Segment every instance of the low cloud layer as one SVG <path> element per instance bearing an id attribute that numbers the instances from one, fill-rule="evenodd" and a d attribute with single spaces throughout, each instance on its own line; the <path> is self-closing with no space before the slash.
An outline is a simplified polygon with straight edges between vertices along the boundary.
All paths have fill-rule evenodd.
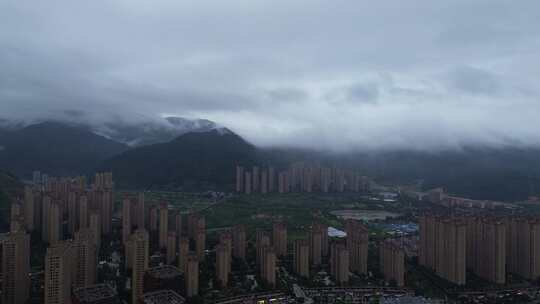
<path id="1" fill-rule="evenodd" d="M 19 119 L 71 118 L 77 120 L 101 122 L 117 119 L 133 122 L 168 115 L 210 119 L 228 127 L 258 145 L 342 150 L 353 149 L 397 149 L 438 150 L 472 145 L 489 146 L 540 146 L 540 54 L 540 1 L 461 0 L 453 1 L 328 1 L 310 0 L 288 1 L 180 1 L 166 0 L 60 1 L 33 1 L 0 1 L 0 118 Z"/>

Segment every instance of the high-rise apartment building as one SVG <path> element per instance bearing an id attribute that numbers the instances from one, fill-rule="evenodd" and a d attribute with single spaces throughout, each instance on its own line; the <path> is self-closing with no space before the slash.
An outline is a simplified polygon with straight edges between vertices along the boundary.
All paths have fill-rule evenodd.
<path id="1" fill-rule="evenodd" d="M 88 227 L 88 217 L 89 219 L 88 210 L 88 200 L 86 195 L 82 195 L 79 199 L 79 229 L 86 228 Z"/>
<path id="2" fill-rule="evenodd" d="M 73 276 L 76 259 L 74 259 L 74 247 L 71 241 L 60 241 L 50 246 L 47 250 L 45 258 L 45 280 L 44 284 L 45 304 L 67 304 L 71 303 L 71 290 L 73 282 Z"/>
<path id="3" fill-rule="evenodd" d="M 49 242 L 49 212 L 51 208 L 51 199 L 49 195 L 45 195 L 43 198 L 42 205 L 42 212 L 41 217 L 42 217 L 41 221 L 42 225 L 41 230 L 42 241 L 45 242 Z"/>
<path id="4" fill-rule="evenodd" d="M 175 229 L 177 236 L 181 236 L 182 234 L 182 214 L 178 211 L 177 211 L 174 217 L 175 221 Z"/>
<path id="5" fill-rule="evenodd" d="M 226 287 L 228 284 L 228 280 L 230 271 L 231 263 L 228 249 L 225 244 L 218 244 L 215 249 L 216 255 L 216 278 L 219 283 L 220 287 Z"/>
<path id="6" fill-rule="evenodd" d="M 268 192 L 272 193 L 273 192 L 275 191 L 275 171 L 273 167 L 269 167 L 268 172 Z"/>
<path id="7" fill-rule="evenodd" d="M 278 257 L 287 255 L 287 227 L 285 223 L 281 222 L 277 222 L 273 224 L 273 232 L 272 236 L 273 246 Z"/>
<path id="8" fill-rule="evenodd" d="M 26 303 L 29 297 L 30 283 L 29 275 L 30 269 L 30 235 L 20 229 L 19 231 L 8 232 L 0 242 L 1 253 L 1 263 L 2 291 L 2 303 L 9 304 L 13 304 Z"/>
<path id="9" fill-rule="evenodd" d="M 268 172 L 264 170 L 261 172 L 260 187 L 260 191 L 263 195 L 264 194 L 268 193 Z"/>
<path id="10" fill-rule="evenodd" d="M 132 235 L 130 239 L 131 244 L 132 256 L 132 276 L 131 280 L 132 294 L 132 303 L 137 304 L 144 292 L 144 274 L 148 267 L 148 262 L 149 254 L 148 256 L 149 244 L 149 236 L 147 231 L 143 229 L 137 229 Z"/>
<path id="11" fill-rule="evenodd" d="M 48 241 L 50 244 L 54 244 L 62 239 L 61 234 L 62 223 L 61 218 L 61 213 L 60 206 L 58 202 L 54 202 L 50 204 L 50 208 L 48 214 L 48 233 L 49 231 Z"/>
<path id="12" fill-rule="evenodd" d="M 236 192 L 242 192 L 244 187 L 244 168 L 241 166 L 237 166 L 236 169 Z"/>
<path id="13" fill-rule="evenodd" d="M 354 220 L 346 220 L 346 234 L 347 232 L 346 242 L 349 258 L 350 256 L 350 263 L 351 271 L 359 273 L 367 273 L 367 265 L 368 249 L 369 235 L 367 227 L 366 227 L 359 222 Z"/>
<path id="14" fill-rule="evenodd" d="M 294 244 L 294 269 L 297 275 L 305 278 L 309 278 L 310 274 L 309 255 L 310 255 L 309 244 L 307 240 L 302 239 L 300 240 L 296 240 Z"/>
<path id="15" fill-rule="evenodd" d="M 135 222 L 135 226 L 139 229 L 145 229 L 145 198 L 144 193 L 140 192 L 138 195 L 137 204 L 136 204 L 134 220 Z"/>
<path id="16" fill-rule="evenodd" d="M 34 230 L 35 228 L 35 202 L 33 190 L 31 186 L 25 186 L 24 191 L 24 214 L 26 230 L 30 232 Z"/>
<path id="17" fill-rule="evenodd" d="M 101 244 L 101 220 L 99 212 L 93 211 L 91 211 L 89 217 L 89 227 L 93 234 L 97 250 L 99 251 Z"/>
<path id="18" fill-rule="evenodd" d="M 281 172 L 278 175 L 278 193 L 285 193 L 285 174 L 287 173 Z"/>
<path id="19" fill-rule="evenodd" d="M 176 244 L 177 236 L 176 232 L 172 231 L 169 231 L 167 236 L 166 255 L 166 260 L 167 264 L 173 264 L 176 258 L 177 247 Z"/>
<path id="20" fill-rule="evenodd" d="M 245 181 L 244 190 L 245 194 L 251 194 L 252 190 L 252 176 L 250 172 L 245 172 L 244 183 Z"/>
<path id="21" fill-rule="evenodd" d="M 317 266 L 321 264 L 322 262 L 322 231 L 315 225 L 313 225 L 309 235 L 310 251 L 310 260 L 312 264 L 313 265 Z"/>
<path id="22" fill-rule="evenodd" d="M 196 233 L 195 242 L 197 256 L 200 261 L 202 261 L 205 259 L 206 237 L 206 232 L 205 228 L 199 227 L 198 227 L 195 233 Z"/>
<path id="23" fill-rule="evenodd" d="M 419 219 L 420 232 L 419 263 L 424 266 L 434 269 L 438 275 L 455 284 L 463 286 L 466 282 L 466 250 L 467 244 L 466 240 L 467 224 L 464 219 L 436 217 L 429 215 L 424 215 Z"/>
<path id="24" fill-rule="evenodd" d="M 259 265 L 263 264 L 262 263 L 263 255 L 266 248 L 270 246 L 270 239 L 266 232 L 262 230 L 257 230 L 256 235 L 256 263 Z"/>
<path id="25" fill-rule="evenodd" d="M 110 234 L 112 227 L 113 202 L 113 191 L 107 187 L 112 187 L 112 182 L 108 181 L 107 177 L 106 182 L 106 190 L 98 191 L 98 196 L 100 196 L 101 205 L 100 208 L 101 214 L 102 234 Z"/>
<path id="26" fill-rule="evenodd" d="M 219 234 L 219 240 L 220 244 L 223 244 L 226 248 L 229 259 L 233 258 L 232 257 L 233 241 L 233 239 L 231 231 L 225 231 Z"/>
<path id="27" fill-rule="evenodd" d="M 70 236 L 73 236 L 78 227 L 77 228 L 78 216 L 77 212 L 78 210 L 78 200 L 77 193 L 76 193 L 72 191 L 68 194 L 67 206 L 68 214 L 67 223 L 68 221 L 68 232 Z"/>
<path id="28" fill-rule="evenodd" d="M 396 286 L 400 287 L 404 286 L 405 260 L 405 254 L 399 244 L 392 240 L 389 240 L 381 242 L 379 250 L 380 266 L 380 270 L 383 275 L 387 281 L 395 281 Z"/>
<path id="29" fill-rule="evenodd" d="M 195 213 L 190 213 L 188 216 L 188 236 L 193 239 L 197 238 L 196 237 L 196 232 L 198 228 L 206 230 L 206 223 L 205 218 Z"/>
<path id="30" fill-rule="evenodd" d="M 349 252 L 345 244 L 339 243 L 335 243 L 331 245 L 330 263 L 331 273 L 335 280 L 337 284 L 341 286 L 348 284 L 349 280 Z"/>
<path id="31" fill-rule="evenodd" d="M 262 262 L 260 267 L 261 269 L 261 276 L 264 282 L 271 288 L 275 287 L 276 283 L 276 255 L 275 251 L 273 247 L 265 246 L 262 253 Z"/>
<path id="32" fill-rule="evenodd" d="M 509 218 L 506 223 L 507 235 L 506 241 L 507 243 L 508 271 L 530 279 L 537 279 L 540 275 L 540 220 L 536 219 L 522 218 Z"/>
<path id="33" fill-rule="evenodd" d="M 241 259 L 245 259 L 246 255 L 246 231 L 245 226 L 240 224 L 241 225 L 235 225 L 233 228 L 233 256 L 236 258 Z"/>
<path id="34" fill-rule="evenodd" d="M 465 220 L 467 225 L 466 232 L 466 241 L 467 245 L 466 252 L 466 261 L 467 267 L 481 277 L 498 284 L 504 284 L 506 275 L 506 228 L 505 223 L 496 219 L 484 218 L 478 218 L 470 217 Z"/>
<path id="35" fill-rule="evenodd" d="M 196 254 L 189 254 L 187 259 L 185 281 L 186 285 L 185 290 L 186 288 L 186 296 L 189 298 L 198 295 L 199 283 L 199 262 Z"/>
<path id="36" fill-rule="evenodd" d="M 149 210 L 149 228 L 151 232 L 159 230 L 158 229 L 158 224 L 159 226 L 158 219 L 158 208 L 155 206 L 151 206 Z"/>
<path id="37" fill-rule="evenodd" d="M 168 224 L 168 204 L 166 203 L 162 203 L 159 207 L 159 244 L 160 248 L 164 248 L 167 246 Z"/>
<path id="38" fill-rule="evenodd" d="M 189 253 L 189 238 L 183 236 L 179 238 L 179 244 L 178 249 L 179 247 L 178 258 L 178 268 L 183 272 L 187 271 L 186 270 L 187 261 Z"/>
<path id="39" fill-rule="evenodd" d="M 131 207 L 131 200 L 127 197 L 125 197 L 123 201 L 122 208 L 122 240 L 124 244 L 128 241 L 132 231 L 131 212 L 132 214 Z"/>
<path id="40" fill-rule="evenodd" d="M 252 171 L 252 180 L 253 178 L 252 186 L 252 192 L 257 193 L 260 191 L 260 176 L 259 167 L 257 166 L 253 166 Z"/>
<path id="41" fill-rule="evenodd" d="M 90 286 L 96 282 L 97 272 L 97 252 L 94 239 L 94 236 L 91 230 L 87 228 L 83 228 L 75 233 L 75 240 L 73 243 L 73 252 L 75 256 L 75 276 L 72 282 L 75 288 Z"/>

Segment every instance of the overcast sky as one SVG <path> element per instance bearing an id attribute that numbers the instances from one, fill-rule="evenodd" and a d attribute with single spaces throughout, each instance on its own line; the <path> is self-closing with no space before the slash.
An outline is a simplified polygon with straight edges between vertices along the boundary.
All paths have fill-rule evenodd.
<path id="1" fill-rule="evenodd" d="M 117 116 L 131 121 L 169 115 L 211 119 L 228 127 L 256 144 L 341 149 L 373 149 L 386 148 L 443 149 L 471 145 L 540 145 L 540 1 L 455 0 L 395 1 L 325 0 L 219 1 L 140 0 L 48 1 L 0 0 L 0 118 L 30 119 L 76 115 L 81 119 L 101 121 Z"/>

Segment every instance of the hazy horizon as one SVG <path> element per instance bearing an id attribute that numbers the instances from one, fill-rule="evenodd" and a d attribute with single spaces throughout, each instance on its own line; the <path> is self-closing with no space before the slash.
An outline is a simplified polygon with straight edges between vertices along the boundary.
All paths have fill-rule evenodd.
<path id="1" fill-rule="evenodd" d="M 537 116 L 540 111 L 540 62 L 537 51 L 540 44 L 540 3 L 536 1 L 409 1 L 405 3 L 361 1 L 330 2 L 326 1 L 211 1 L 202 3 L 181 1 L 114 1 L 68 2 L 53 0 L 44 2 L 3 1 L 0 6 L 0 118 L 19 120 L 74 119 L 95 124 L 120 120 L 131 123 L 168 116 L 209 119 L 229 128 L 258 146 L 280 146 L 341 151 L 405 149 L 434 151 L 471 146 L 496 147 L 540 147 Z"/>

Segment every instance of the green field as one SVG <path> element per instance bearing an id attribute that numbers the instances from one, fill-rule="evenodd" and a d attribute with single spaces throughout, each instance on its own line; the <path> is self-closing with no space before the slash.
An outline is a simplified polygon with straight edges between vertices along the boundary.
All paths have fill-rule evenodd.
<path id="1" fill-rule="evenodd" d="M 252 234 L 258 228 L 271 229 L 272 223 L 279 220 L 285 221 L 288 226 L 288 235 L 290 240 L 305 237 L 307 229 L 315 219 L 333 227 L 343 228 L 343 221 L 332 215 L 329 211 L 344 209 L 356 209 L 381 210 L 380 206 L 372 203 L 363 201 L 359 194 L 346 193 L 332 194 L 288 193 L 290 194 L 244 195 L 238 195 L 221 202 L 203 212 L 207 221 L 208 228 L 212 229 L 228 227 L 238 224 L 244 224 Z"/>
<path id="2" fill-rule="evenodd" d="M 165 201 L 175 208 L 180 210 L 184 213 L 203 210 L 215 203 L 214 199 L 208 197 L 204 195 L 196 193 L 161 191 L 145 191 L 145 200 L 146 204 L 158 203 L 161 201 Z M 136 197 L 137 193 L 129 191 L 119 191 L 117 194 L 117 201 L 120 203 L 125 194 L 131 197 Z"/>

